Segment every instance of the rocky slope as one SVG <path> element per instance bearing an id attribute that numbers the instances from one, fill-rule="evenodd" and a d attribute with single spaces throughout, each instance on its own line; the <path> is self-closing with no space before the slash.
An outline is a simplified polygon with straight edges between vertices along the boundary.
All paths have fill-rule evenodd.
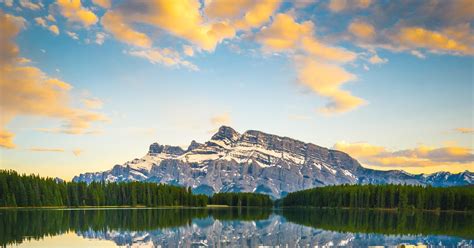
<path id="1" fill-rule="evenodd" d="M 74 177 L 73 181 L 82 181 L 86 182 L 99 181 L 117 182 L 132 181 L 143 181 L 172 184 L 192 187 L 194 192 L 199 193 L 211 194 L 217 192 L 255 192 L 269 194 L 277 198 L 285 195 L 289 192 L 326 185 L 339 184 L 371 183 L 376 184 L 392 183 L 399 184 L 416 184 L 440 186 L 466 185 L 474 183 L 474 176 L 472 172 L 465 172 L 457 174 L 442 172 L 429 175 L 414 175 L 401 171 L 380 171 L 364 168 L 354 159 L 345 153 L 292 139 L 264 133 L 259 131 L 250 130 L 240 134 L 230 127 L 222 126 L 212 138 L 204 144 L 193 141 L 186 150 L 176 146 L 161 145 L 157 143 L 150 145 L 149 151 L 143 158 L 130 161 L 120 165 L 116 165 L 110 170 L 102 172 L 86 173 Z"/>

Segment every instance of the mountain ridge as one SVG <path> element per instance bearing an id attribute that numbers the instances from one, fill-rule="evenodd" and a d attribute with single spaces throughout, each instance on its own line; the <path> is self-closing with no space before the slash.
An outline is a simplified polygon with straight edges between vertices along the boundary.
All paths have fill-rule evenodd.
<path id="1" fill-rule="evenodd" d="M 218 192 L 253 192 L 269 194 L 276 198 L 282 197 L 290 192 L 315 187 L 337 184 L 381 184 L 385 183 L 430 185 L 437 186 L 452 186 L 473 184 L 474 176 L 472 172 L 467 171 L 455 174 L 444 172 L 414 175 L 400 170 L 381 171 L 365 168 L 356 160 L 346 153 L 290 138 L 266 133 L 256 130 L 248 130 L 241 134 L 227 126 L 221 126 L 208 142 L 200 143 L 193 140 L 186 150 L 177 146 L 162 145 L 155 143 L 151 144 L 147 154 L 141 159 L 136 158 L 121 165 L 117 164 L 112 169 L 102 172 L 84 173 L 74 177 L 72 181 L 81 181 L 89 183 L 93 181 L 119 182 L 128 181 L 144 181 L 160 183 L 165 183 L 190 187 L 197 193 L 211 194 Z"/>

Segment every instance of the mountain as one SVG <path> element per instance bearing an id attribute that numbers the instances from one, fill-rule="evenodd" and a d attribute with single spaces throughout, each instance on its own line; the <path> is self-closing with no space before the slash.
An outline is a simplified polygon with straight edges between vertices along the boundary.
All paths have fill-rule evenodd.
<path id="1" fill-rule="evenodd" d="M 252 130 L 240 134 L 230 127 L 222 126 L 210 140 L 203 144 L 193 141 L 186 150 L 176 146 L 161 145 L 157 143 L 150 144 L 148 153 L 140 159 L 135 159 L 120 165 L 116 165 L 111 169 L 103 172 L 87 173 L 74 177 L 72 181 L 81 182 L 105 181 L 110 182 L 143 181 L 171 184 L 192 187 L 193 191 L 197 193 L 212 194 L 218 192 L 253 192 L 269 194 L 277 198 L 284 196 L 290 192 L 315 187 L 337 184 L 385 184 L 389 183 L 398 184 L 412 184 L 442 186 L 469 185 L 474 183 L 474 173 L 468 171 L 457 174 L 452 174 L 448 172 L 441 172 L 429 175 L 414 175 L 400 170 L 384 171 L 373 170 L 362 167 L 359 162 L 343 152 L 322 147 L 309 143 Z"/>

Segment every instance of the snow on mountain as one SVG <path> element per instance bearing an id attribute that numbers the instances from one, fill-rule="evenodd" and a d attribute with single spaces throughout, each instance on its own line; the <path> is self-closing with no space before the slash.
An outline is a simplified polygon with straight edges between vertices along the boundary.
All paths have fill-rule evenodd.
<path id="1" fill-rule="evenodd" d="M 430 175 L 414 175 L 401 171 L 380 171 L 364 168 L 354 159 L 345 153 L 292 139 L 264 133 L 259 131 L 250 130 L 240 134 L 230 127 L 222 126 L 214 136 L 207 142 L 203 144 L 192 141 L 186 151 L 177 146 L 161 145 L 157 143 L 151 144 L 148 153 L 142 158 L 129 161 L 121 165 L 116 165 L 110 170 L 102 172 L 86 173 L 74 177 L 73 181 L 83 181 L 89 183 L 93 181 L 121 182 L 128 181 L 144 181 L 193 187 L 194 192 L 209 194 L 217 192 L 256 192 L 269 194 L 277 198 L 285 195 L 289 192 L 326 185 L 365 183 L 380 184 L 388 183 L 403 184 L 401 183 L 440 186 L 448 186 L 473 184 L 473 173 L 467 171 L 459 174 L 453 174 L 446 172 L 437 173 Z"/>

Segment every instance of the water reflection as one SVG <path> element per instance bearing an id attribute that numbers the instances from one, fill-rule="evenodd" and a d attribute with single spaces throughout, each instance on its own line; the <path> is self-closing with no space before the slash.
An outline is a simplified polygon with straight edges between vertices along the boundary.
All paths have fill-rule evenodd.
<path id="1" fill-rule="evenodd" d="M 449 213 L 433 213 L 337 210 L 293 209 L 275 210 L 256 208 L 225 208 L 221 209 L 157 209 L 43 210 L 0 210 L 0 246 L 24 243 L 33 240 L 39 240 L 47 236 L 59 237 L 71 232 L 80 237 L 95 240 L 108 240 L 119 246 L 144 246 L 183 247 L 203 246 L 220 247 L 224 246 L 245 247 L 255 247 L 261 245 L 275 245 L 282 244 L 290 247 L 301 246 L 345 245 L 356 246 L 418 244 L 473 247 L 474 221 L 472 214 Z"/>

